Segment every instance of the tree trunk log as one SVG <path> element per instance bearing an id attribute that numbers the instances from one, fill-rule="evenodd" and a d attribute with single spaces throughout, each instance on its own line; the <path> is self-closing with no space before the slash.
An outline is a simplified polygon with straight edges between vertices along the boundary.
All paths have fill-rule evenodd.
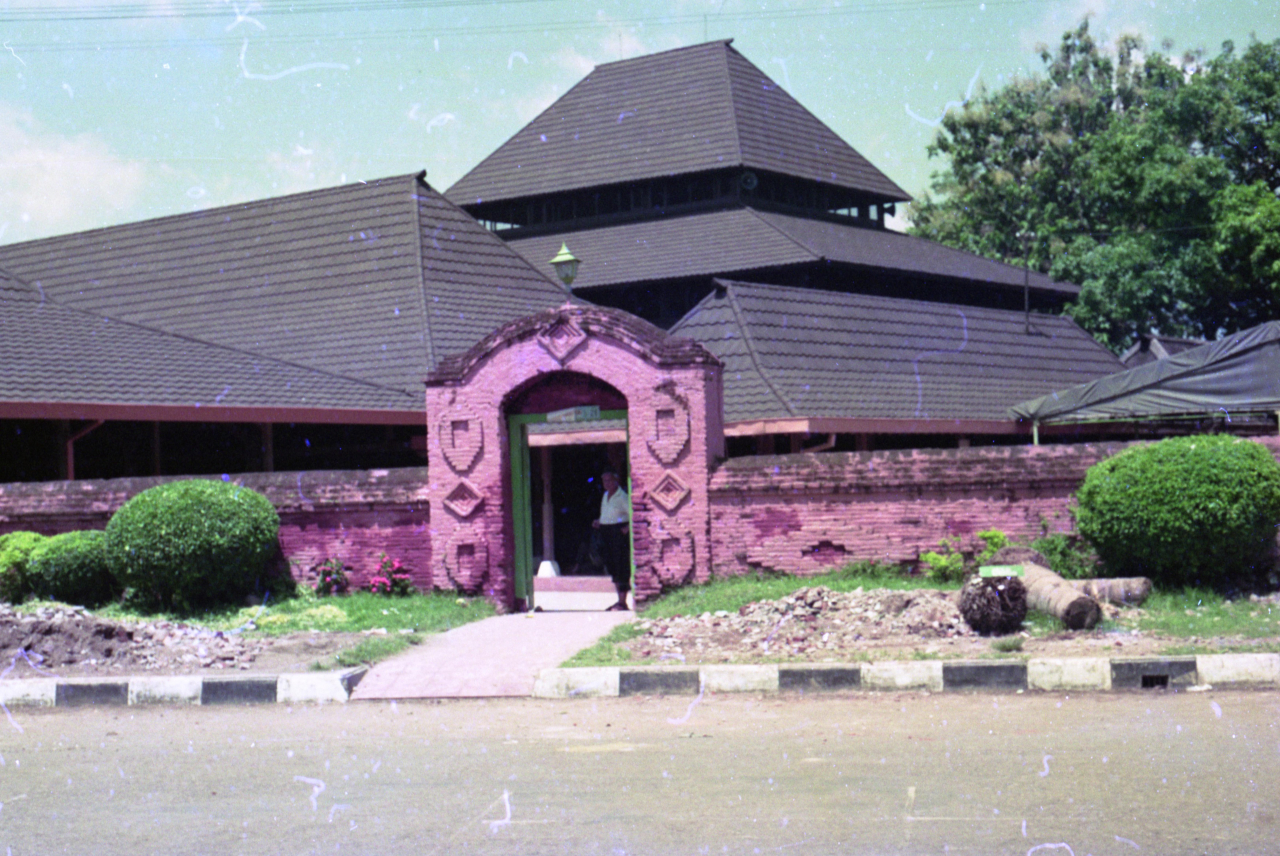
<path id="1" fill-rule="evenodd" d="M 1152 581 L 1144 576 L 1135 578 L 1108 578 L 1066 581 L 1072 588 L 1097 600 L 1123 606 L 1142 604 L 1152 591 Z"/>
<path id="2" fill-rule="evenodd" d="M 966 622 L 976 631 L 984 635 L 1013 633 L 1021 629 L 1027 610 L 1026 587 L 1019 577 L 972 577 L 965 584 L 960 594 L 959 609 Z"/>
<path id="3" fill-rule="evenodd" d="M 1055 616 L 1064 622 L 1067 628 L 1073 630 L 1092 629 L 1101 619 L 1101 610 L 1097 601 L 1075 589 L 1060 576 L 1051 570 L 1038 564 L 1023 562 L 1023 579 L 1027 592 L 1027 600 L 1030 607 Z"/>

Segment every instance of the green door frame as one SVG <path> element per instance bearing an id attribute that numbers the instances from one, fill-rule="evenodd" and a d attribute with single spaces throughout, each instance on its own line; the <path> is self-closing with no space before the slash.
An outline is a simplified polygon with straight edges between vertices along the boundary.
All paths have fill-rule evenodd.
<path id="1" fill-rule="evenodd" d="M 508 416 L 509 462 L 511 480 L 513 533 L 514 537 L 514 593 L 516 598 L 525 599 L 532 608 L 533 587 L 532 582 L 534 570 L 532 565 L 533 545 L 532 539 L 531 476 L 531 464 L 526 425 L 547 422 L 547 413 L 537 414 L 516 414 Z M 600 420 L 627 419 L 626 410 L 606 410 L 600 412 Z M 627 490 L 629 502 L 631 497 L 629 439 L 629 427 L 626 447 L 628 479 Z M 632 543 L 632 572 L 634 576 L 634 544 Z M 633 532 L 633 527 L 628 527 L 629 533 Z"/>

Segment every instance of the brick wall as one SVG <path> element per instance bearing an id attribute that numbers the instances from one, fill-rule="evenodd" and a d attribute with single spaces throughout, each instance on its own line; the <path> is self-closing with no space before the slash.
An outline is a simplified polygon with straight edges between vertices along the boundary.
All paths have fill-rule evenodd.
<path id="1" fill-rule="evenodd" d="M 710 475 L 712 572 L 724 576 L 756 569 L 807 575 L 849 561 L 867 559 L 892 563 L 915 562 L 921 553 L 936 549 L 943 537 L 959 537 L 966 549 L 980 546 L 976 532 L 998 528 L 1014 539 L 1033 539 L 1043 532 L 1072 532 L 1071 499 L 1089 467 L 1128 444 L 1099 444 L 807 454 L 737 458 L 725 462 Z M 1280 456 L 1280 437 L 1257 439 Z"/>
<path id="2" fill-rule="evenodd" d="M 228 476 L 229 480 L 261 492 L 273 503 L 281 519 L 280 540 L 284 554 L 302 580 L 311 566 L 327 558 L 339 558 L 353 567 L 356 584 L 366 581 L 378 568 L 380 552 L 401 560 L 421 589 L 432 586 L 428 504 L 426 498 L 426 467 L 385 470 L 256 473 Z M 79 529 L 103 529 L 116 509 L 133 496 L 149 487 L 181 477 L 160 477 L 0 485 L 0 533 L 25 529 L 51 534 Z"/>
<path id="3" fill-rule="evenodd" d="M 1031 539 L 1043 530 L 1071 531 L 1071 499 L 1089 466 L 1123 448 L 1124 444 L 805 454 L 735 458 L 711 470 L 707 494 L 709 521 L 709 571 L 722 576 L 758 569 L 804 575 L 856 559 L 911 563 L 945 537 L 958 537 L 973 547 L 977 531 L 996 527 L 1014 538 Z M 426 468 L 245 474 L 230 479 L 264 493 L 279 510 L 283 551 L 300 573 L 324 558 L 337 557 L 356 567 L 356 581 L 368 580 L 383 550 L 409 567 L 419 588 L 452 587 L 448 576 L 433 573 Z M 26 528 L 45 533 L 104 527 L 112 512 L 134 494 L 171 478 L 130 479 L 0 485 L 0 533 Z M 660 584 L 652 570 L 638 580 L 637 594 L 652 597 Z M 1280 458 L 1280 437 L 1258 439 Z M 647 527 L 638 527 L 637 540 L 650 537 Z M 655 544 L 638 544 L 638 549 L 653 554 Z"/>
<path id="4" fill-rule="evenodd" d="M 811 574 L 847 561 L 869 559 L 892 563 L 913 562 L 945 537 L 959 537 L 967 545 L 974 543 L 977 532 L 994 527 L 1017 539 L 1036 537 L 1046 525 L 1050 531 L 1069 531 L 1074 524 L 1067 508 L 1088 467 L 1122 447 L 1115 445 L 1016 447 L 808 454 L 730 459 L 711 475 L 712 559 L 717 576 L 760 569 L 797 574 Z"/>

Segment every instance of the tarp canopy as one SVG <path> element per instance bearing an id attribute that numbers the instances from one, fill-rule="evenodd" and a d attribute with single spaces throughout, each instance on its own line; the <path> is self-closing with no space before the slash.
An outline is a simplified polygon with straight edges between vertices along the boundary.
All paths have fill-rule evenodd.
<path id="1" fill-rule="evenodd" d="M 1229 418 L 1237 412 L 1280 412 L 1280 322 L 1269 322 L 1235 334 L 1135 368 L 1015 405 L 1008 412 L 1015 418 L 1032 420 L 1043 424 L 1171 418 L 1224 414 Z"/>

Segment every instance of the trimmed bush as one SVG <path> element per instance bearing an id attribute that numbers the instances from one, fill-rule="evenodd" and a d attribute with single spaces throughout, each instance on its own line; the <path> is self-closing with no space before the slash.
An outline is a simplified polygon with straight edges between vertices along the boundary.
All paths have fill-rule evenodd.
<path id="1" fill-rule="evenodd" d="M 1274 541 L 1280 514 L 1280 467 L 1266 448 L 1257 443 L 1221 435 L 1204 435 L 1169 439 L 1129 449 L 1090 468 L 1078 493 L 1077 523 L 1080 533 L 1094 545 L 1110 576 L 1149 576 L 1158 585 L 1219 584 L 1251 572 Z"/>
<path id="2" fill-rule="evenodd" d="M 0 599 L 12 603 L 21 603 L 31 592 L 29 559 L 33 550 L 48 538 L 42 534 L 27 531 L 16 531 L 0 536 Z"/>
<path id="3" fill-rule="evenodd" d="M 104 548 L 105 536 L 101 530 L 68 532 L 46 539 L 32 551 L 29 562 L 31 589 L 38 597 L 92 607 L 101 605 L 120 593 L 120 586 L 108 567 Z"/>
<path id="4" fill-rule="evenodd" d="M 194 479 L 160 485 L 135 496 L 114 514 L 106 529 L 106 554 L 111 571 L 142 603 L 185 610 L 240 602 L 272 573 L 271 560 L 276 556 L 279 519 L 269 500 L 257 492 L 231 483 Z"/>

